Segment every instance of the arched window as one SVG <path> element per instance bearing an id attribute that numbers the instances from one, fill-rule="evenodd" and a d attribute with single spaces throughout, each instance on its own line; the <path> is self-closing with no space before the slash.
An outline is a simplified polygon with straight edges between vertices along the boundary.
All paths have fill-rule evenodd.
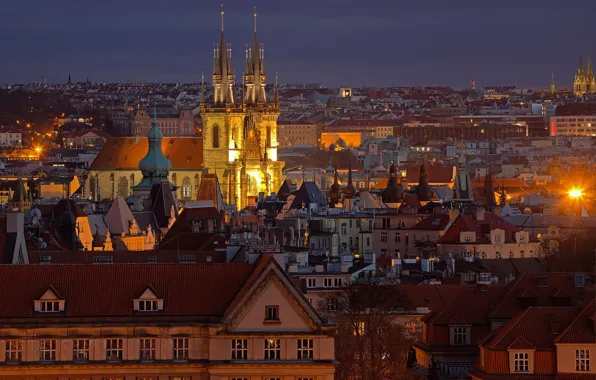
<path id="1" fill-rule="evenodd" d="M 131 186 L 135 186 L 135 178 L 134 173 L 130 175 L 130 184 Z"/>
<path id="2" fill-rule="evenodd" d="M 127 178 L 123 176 L 119 178 L 118 185 L 118 195 L 124 197 L 124 198 L 128 197 L 129 187 L 129 183 Z"/>
<path id="3" fill-rule="evenodd" d="M 213 124 L 212 137 L 213 148 L 219 148 L 220 146 L 219 140 L 220 130 L 219 126 L 216 123 L 214 126 Z"/>
<path id="4" fill-rule="evenodd" d="M 192 196 L 192 187 L 190 178 L 187 176 L 183 178 L 182 189 L 182 198 L 186 200 L 190 200 Z"/>

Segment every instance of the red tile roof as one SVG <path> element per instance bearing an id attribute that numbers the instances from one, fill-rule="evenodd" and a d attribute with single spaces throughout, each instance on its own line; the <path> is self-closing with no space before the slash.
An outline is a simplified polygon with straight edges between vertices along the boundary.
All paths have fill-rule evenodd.
<path id="1" fill-rule="evenodd" d="M 397 288 L 408 298 L 410 310 L 427 307 L 431 311 L 438 311 L 442 309 L 454 300 L 460 293 L 470 285 L 402 285 Z"/>
<path id="2" fill-rule="evenodd" d="M 113 316 L 117 317 L 134 316 L 141 319 L 143 314 L 133 311 L 132 300 L 150 285 L 165 299 L 164 311 L 159 315 L 176 316 L 192 316 L 205 319 L 222 316 L 227 307 L 255 269 L 256 265 L 251 264 L 97 264 L 95 265 L 0 265 L 0 276 L 3 288 L 0 292 L 0 319 L 11 318 L 48 316 L 33 311 L 33 303 L 52 285 L 66 300 L 65 311 L 55 315 L 78 317 L 104 317 Z"/>
<path id="3" fill-rule="evenodd" d="M 493 307 L 503 295 L 506 289 L 503 285 L 482 285 L 467 287 L 448 305 L 441 311 L 435 314 L 427 319 L 429 323 L 446 325 L 451 324 L 484 324 L 488 323 L 488 317 Z"/>
<path id="4" fill-rule="evenodd" d="M 474 244 L 490 244 L 490 231 L 500 229 L 505 230 L 505 243 L 515 243 L 515 233 L 519 231 L 517 227 L 494 213 L 484 212 L 484 220 L 477 220 L 476 217 L 468 214 L 460 214 L 454 221 L 450 228 L 446 231 L 445 235 L 441 238 L 440 243 L 445 244 L 456 244 L 460 243 L 460 232 L 475 232 L 476 236 L 476 240 Z"/>
<path id="5" fill-rule="evenodd" d="M 556 343 L 592 343 L 596 342 L 595 320 L 596 318 L 596 298 L 589 302 L 588 302 L 581 312 L 576 317 L 563 331 L 556 339 Z"/>
<path id="6" fill-rule="evenodd" d="M 531 300 L 533 306 L 555 306 L 553 302 L 557 300 L 551 295 L 558 289 L 565 293 L 570 294 L 569 305 L 577 305 L 578 301 L 588 301 L 594 294 L 594 287 L 593 282 L 586 282 L 585 287 L 576 287 L 574 284 L 574 273 L 526 273 L 510 284 L 507 292 L 496 306 L 491 315 L 491 319 L 510 319 L 514 317 L 524 310 L 530 305 L 527 303 Z"/>
<path id="7" fill-rule="evenodd" d="M 449 215 L 441 214 L 434 214 L 436 215 L 431 215 L 427 217 L 421 221 L 410 228 L 412 230 L 444 230 L 449 223 Z"/>
<path id="8" fill-rule="evenodd" d="M 483 346 L 494 349 L 505 350 L 509 348 L 534 348 L 540 350 L 553 350 L 553 342 L 559 332 L 574 319 L 581 309 L 576 307 L 530 307 L 518 316 L 504 325 L 483 340 Z"/>
<path id="9" fill-rule="evenodd" d="M 90 170 L 107 169 L 137 170 L 139 162 L 148 152 L 148 138 L 142 138 L 136 145 L 133 137 L 110 137 L 106 142 L 90 167 Z M 172 170 L 188 169 L 199 170 L 203 167 L 203 142 L 202 138 L 185 137 L 164 137 L 162 141 L 162 147 L 164 154 L 172 163 Z"/>

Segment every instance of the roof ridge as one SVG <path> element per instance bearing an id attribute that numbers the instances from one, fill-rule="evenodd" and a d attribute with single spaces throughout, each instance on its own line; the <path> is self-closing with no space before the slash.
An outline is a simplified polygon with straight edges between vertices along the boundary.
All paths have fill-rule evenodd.
<path id="1" fill-rule="evenodd" d="M 505 295 L 502 299 L 501 301 L 488 316 L 489 318 L 495 314 L 501 307 L 512 293 L 514 289 L 516 289 L 518 285 L 521 281 L 528 273 L 523 273 L 520 277 L 516 278 L 512 283 L 510 290 Z"/>

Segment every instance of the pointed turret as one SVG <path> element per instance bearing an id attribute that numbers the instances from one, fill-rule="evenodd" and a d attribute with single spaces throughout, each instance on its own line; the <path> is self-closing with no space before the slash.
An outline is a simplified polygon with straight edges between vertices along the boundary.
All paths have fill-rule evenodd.
<path id="1" fill-rule="evenodd" d="M 72 84 L 71 74 L 69 72 L 67 84 L 70 85 Z"/>
<path id="2" fill-rule="evenodd" d="M 266 80 L 264 62 L 264 46 L 258 42 L 257 33 L 257 17 L 256 6 L 253 14 L 254 20 L 254 33 L 253 37 L 252 48 L 248 50 L 245 85 L 246 86 L 244 102 L 248 105 L 264 105 L 266 102 L 266 97 L 265 88 Z"/>
<path id="3" fill-rule="evenodd" d="M 551 95 L 554 95 L 556 91 L 555 83 L 554 72 L 552 74 L 552 78 L 550 87 L 550 91 Z"/>
<path id="4" fill-rule="evenodd" d="M 493 175 L 489 172 L 486 176 L 485 178 L 484 187 L 484 201 L 485 203 L 488 207 L 490 209 L 494 208 L 496 205 L 496 201 L 494 191 L 493 179 Z"/>
<path id="5" fill-rule="evenodd" d="M 10 209 L 13 211 L 18 211 L 22 212 L 26 209 L 30 208 L 31 204 L 27 193 L 25 189 L 24 184 L 22 177 L 19 177 L 15 185 L 14 189 L 13 196 L 10 203 Z"/>
<path id="6" fill-rule="evenodd" d="M 578 75 L 582 75 L 584 73 L 583 62 L 583 58 L 584 57 L 580 56 L 579 61 L 577 72 Z"/>
<path id="7" fill-rule="evenodd" d="M 148 181 L 152 184 L 160 183 L 168 181 L 168 174 L 172 167 L 170 160 L 163 154 L 162 145 L 163 134 L 159 128 L 157 118 L 156 109 L 154 106 L 154 117 L 152 123 L 152 127 L 149 131 L 147 136 L 148 136 L 149 147 L 147 155 L 139 162 L 139 168 L 143 174 L 143 179 L 141 183 Z"/>
<path id="8" fill-rule="evenodd" d="M 389 175 L 388 184 L 381 194 L 383 202 L 386 204 L 390 204 L 401 203 L 403 199 L 404 193 L 403 189 L 397 181 L 397 169 L 393 162 L 392 162 L 389 168 Z"/>
<path id="9" fill-rule="evenodd" d="M 234 102 L 233 90 L 234 80 L 232 65 L 231 50 L 231 45 L 226 43 L 224 29 L 224 13 L 223 6 L 222 4 L 221 17 L 221 33 L 219 45 L 214 50 L 214 66 L 213 79 L 214 97 L 213 101 L 215 105 L 233 104 Z"/>
<path id="10" fill-rule="evenodd" d="M 337 166 L 336 168 L 335 166 L 334 175 L 334 181 L 330 189 L 330 194 L 331 206 L 335 206 L 336 204 L 340 202 L 340 196 L 341 198 L 340 190 L 340 186 L 338 180 Z"/>
<path id="11" fill-rule="evenodd" d="M 420 174 L 419 181 L 418 185 L 416 189 L 416 194 L 420 202 L 426 202 L 430 201 L 433 197 L 433 191 L 428 182 L 428 175 L 426 165 L 426 161 L 424 161 L 420 167 Z"/>
<path id="12" fill-rule="evenodd" d="M 353 184 L 352 179 L 352 175 L 351 162 L 349 162 L 348 169 L 348 177 L 347 184 L 343 191 L 344 197 L 344 199 L 351 199 L 356 192 L 356 190 Z"/>

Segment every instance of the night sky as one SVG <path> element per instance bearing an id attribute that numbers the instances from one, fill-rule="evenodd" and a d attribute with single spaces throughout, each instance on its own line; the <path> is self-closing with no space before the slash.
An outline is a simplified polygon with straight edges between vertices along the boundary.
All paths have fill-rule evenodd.
<path id="1" fill-rule="evenodd" d="M 252 39 L 252 6 L 257 5 L 259 38 L 265 45 L 266 62 L 270 81 L 278 70 L 281 83 L 320 82 L 330 86 L 349 85 L 437 85 L 466 86 L 472 78 L 480 85 L 515 83 L 522 86 L 548 86 L 553 70 L 559 87 L 570 86 L 579 56 L 596 56 L 596 0 L 493 1 L 443 0 L 410 1 L 394 0 L 229 0 L 225 2 L 227 40 L 233 44 L 234 64 L 238 80 L 243 68 L 244 45 Z M 211 76 L 213 43 L 219 39 L 221 0 L 0 0 L 0 83 L 37 82 L 43 73 L 50 83 L 65 82 L 70 71 L 74 81 L 84 81 L 88 75 L 92 81 L 200 81 L 201 69 Z"/>

